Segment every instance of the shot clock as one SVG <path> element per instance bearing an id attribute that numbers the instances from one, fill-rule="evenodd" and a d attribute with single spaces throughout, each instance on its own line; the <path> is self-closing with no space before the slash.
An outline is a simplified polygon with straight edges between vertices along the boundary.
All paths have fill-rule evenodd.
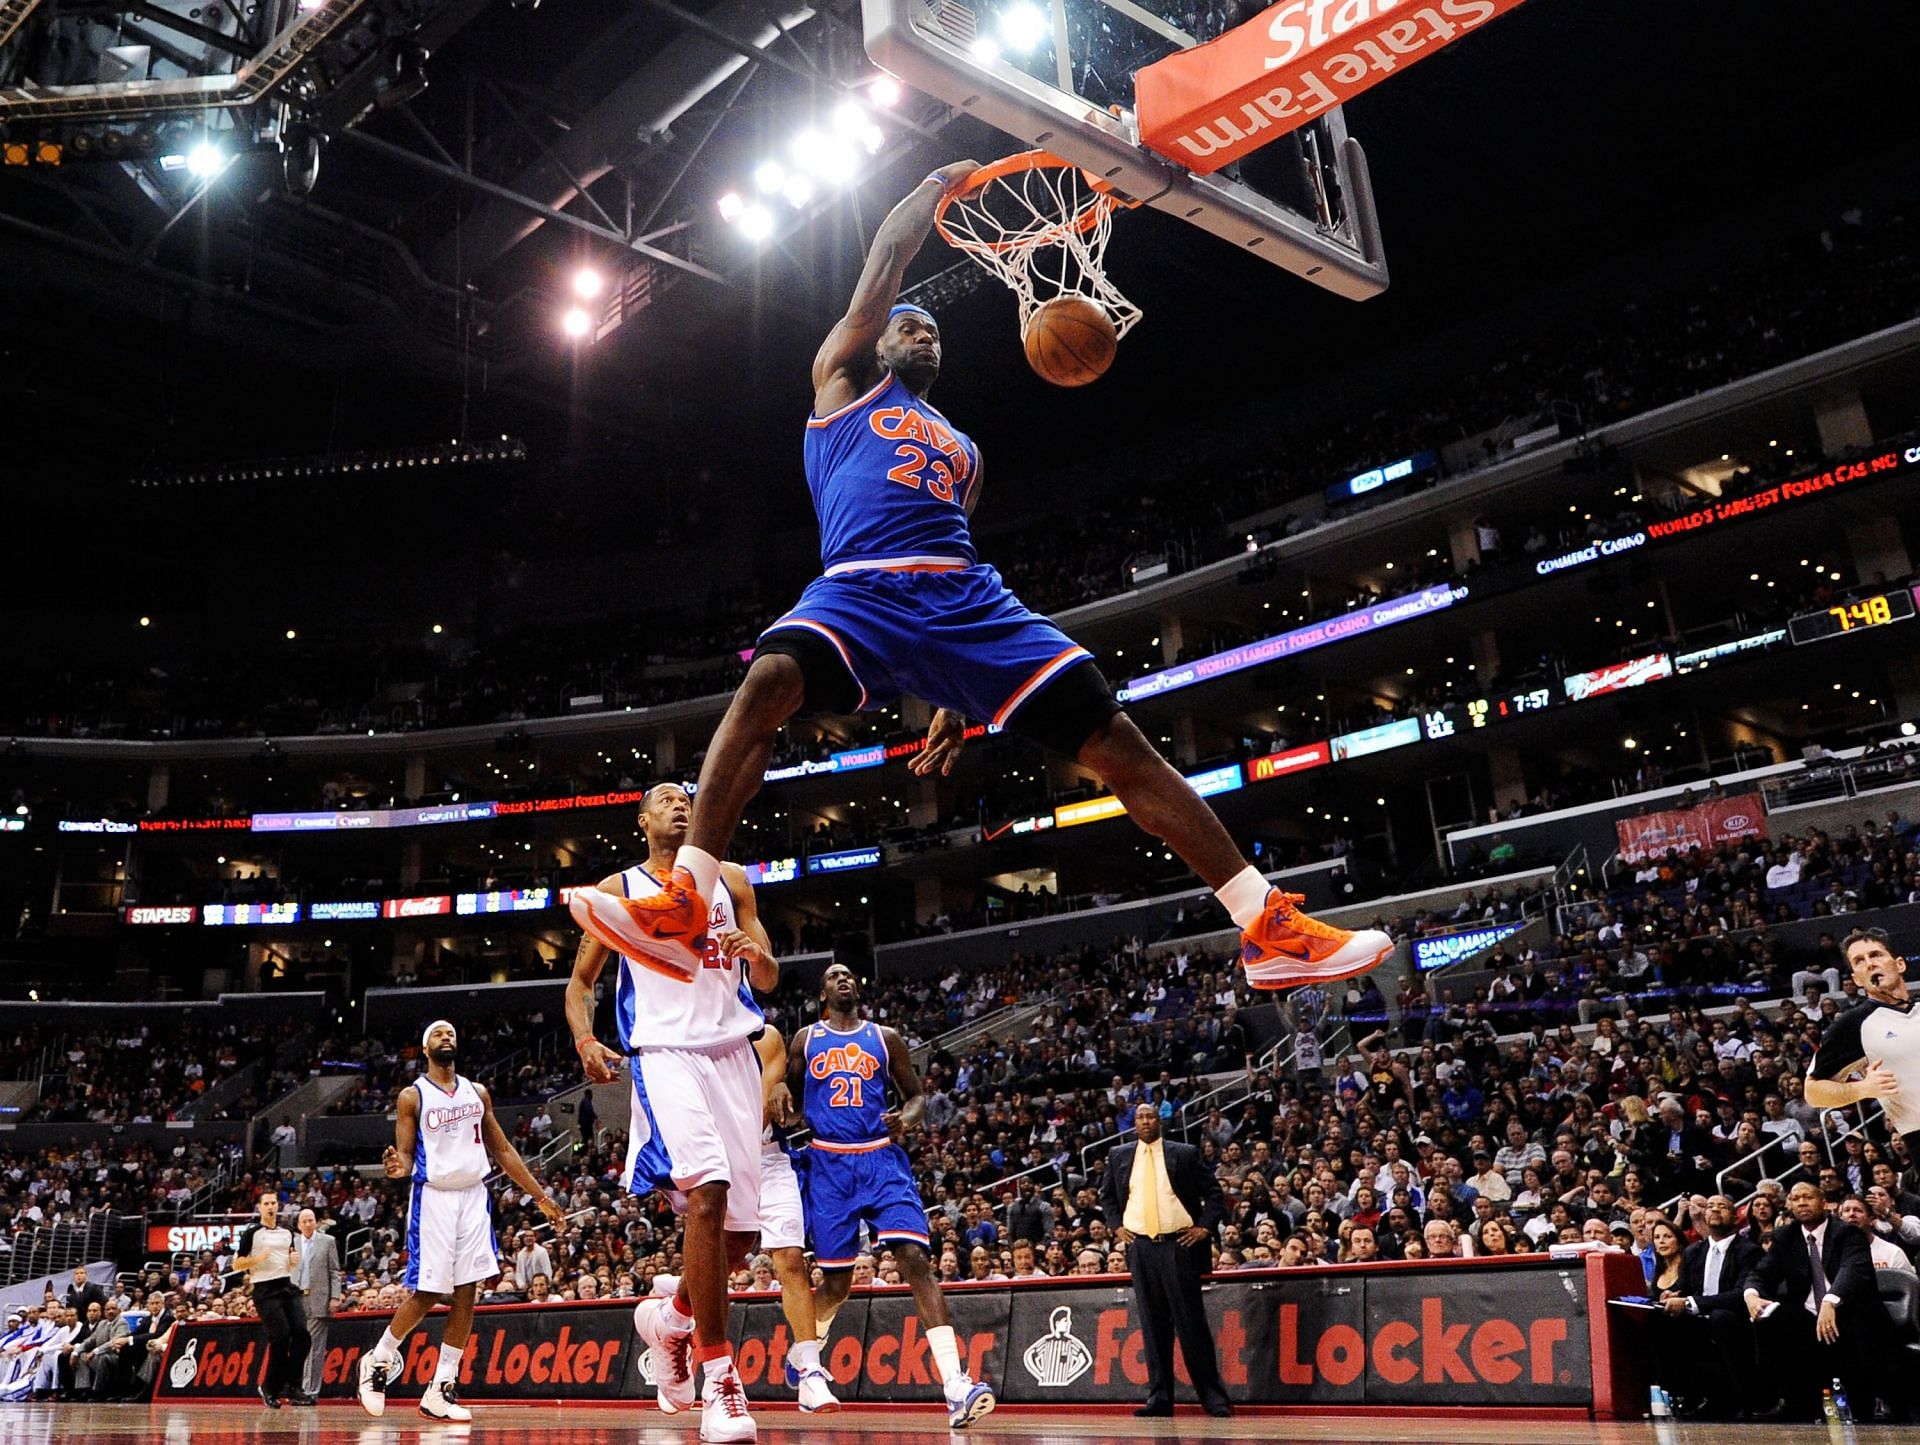
<path id="1" fill-rule="evenodd" d="M 1823 610 L 1794 617 L 1789 621 L 1789 633 L 1794 644 L 1807 644 L 1911 619 L 1916 615 L 1915 600 L 1911 591 L 1902 590 L 1836 604 Z"/>

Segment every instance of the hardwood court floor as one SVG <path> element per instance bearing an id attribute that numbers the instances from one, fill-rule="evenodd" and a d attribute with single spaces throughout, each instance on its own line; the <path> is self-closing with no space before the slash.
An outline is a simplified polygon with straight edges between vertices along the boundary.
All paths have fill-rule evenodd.
<path id="1" fill-rule="evenodd" d="M 1246 1413 L 1220 1422 L 1186 1410 L 1171 1420 L 1135 1420 L 1130 1414 L 1003 1409 L 966 1432 L 949 1432 L 939 1410 L 854 1408 L 832 1416 L 804 1417 L 787 1408 L 756 1411 L 762 1445 L 890 1445 L 941 1439 L 1019 1442 L 1023 1445 L 1114 1445 L 1138 1440 L 1287 1441 L 1485 1445 L 1584 1445 L 1716 1445 L 1730 1441 L 1762 1445 L 1913 1445 L 1913 1430 L 1866 1426 L 1574 1423 L 1517 1418 L 1485 1420 L 1399 1414 L 1377 1418 Z M 275 1411 L 239 1404 L 180 1406 L 0 1405 L 0 1445 L 387 1445 L 688 1445 L 697 1439 L 697 1413 L 668 1421 L 650 1407 L 476 1406 L 471 1426 L 434 1423 L 397 1404 L 378 1422 L 342 1404 Z"/>

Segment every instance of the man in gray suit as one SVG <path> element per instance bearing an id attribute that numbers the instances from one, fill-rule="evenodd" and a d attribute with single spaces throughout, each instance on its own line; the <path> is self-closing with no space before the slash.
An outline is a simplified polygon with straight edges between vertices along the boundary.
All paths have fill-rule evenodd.
<path id="1" fill-rule="evenodd" d="M 303 1209 L 297 1219 L 297 1245 L 299 1257 L 295 1278 L 304 1295 L 303 1305 L 310 1341 L 303 1384 L 304 1395 L 317 1398 L 321 1388 L 331 1313 L 340 1306 L 342 1274 L 338 1252 L 331 1233 L 318 1230 L 314 1209 Z"/>
<path id="2" fill-rule="evenodd" d="M 121 1314 L 117 1301 L 109 1300 L 104 1310 L 96 1303 L 88 1306 L 89 1330 L 76 1344 L 73 1354 L 75 1394 L 83 1399 L 108 1399 L 118 1388 L 122 1378 L 121 1369 L 132 1332 Z"/>

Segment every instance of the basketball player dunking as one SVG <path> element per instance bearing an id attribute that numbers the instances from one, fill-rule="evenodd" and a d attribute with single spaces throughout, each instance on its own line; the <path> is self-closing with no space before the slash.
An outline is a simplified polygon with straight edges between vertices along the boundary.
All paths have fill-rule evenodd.
<path id="1" fill-rule="evenodd" d="M 564 1223 L 566 1215 L 532 1174 L 495 1117 L 486 1088 L 455 1073 L 458 1034 L 450 1022 L 438 1019 L 427 1027 L 422 1041 L 429 1068 L 398 1099 L 395 1144 L 387 1147 L 382 1161 L 388 1178 L 412 1177 L 406 1284 L 414 1293 L 396 1312 L 374 1349 L 362 1356 L 358 1369 L 358 1398 L 370 1415 L 384 1414 L 386 1385 L 401 1366 L 400 1344 L 436 1304 L 451 1296 L 451 1308 L 432 1381 L 418 1405 L 422 1415 L 442 1421 L 470 1422 L 472 1412 L 458 1403 L 456 1379 L 471 1332 L 477 1285 L 501 1273 L 495 1252 L 491 1200 L 485 1184 L 491 1156 L 552 1223 Z"/>
<path id="2" fill-rule="evenodd" d="M 685 788 L 663 783 L 648 790 L 639 815 L 649 849 L 646 861 L 573 893 L 569 909 L 585 931 L 567 990 L 567 1017 L 587 1076 L 594 1083 L 612 1082 L 622 1053 L 632 1057 L 632 1118 L 627 1159 L 628 1186 L 637 1196 L 663 1190 L 684 1218 L 683 1275 L 655 1282 L 658 1292 L 635 1307 L 635 1327 L 647 1346 L 659 1403 L 668 1414 L 691 1407 L 695 1397 L 692 1363 L 700 1363 L 705 1385 L 700 1438 L 706 1441 L 753 1441 L 757 1436 L 726 1333 L 728 1270 L 744 1260 L 761 1225 L 759 1195 L 765 1107 L 761 1065 L 753 1043 L 766 1024 L 752 991 L 776 988 L 779 973 L 744 870 L 730 863 L 704 898 L 713 902 L 689 932 L 703 943 L 690 963 L 650 956 L 626 939 L 622 905 L 661 894 L 670 884 L 693 808 Z M 619 1051 L 607 1048 L 593 1034 L 593 988 L 611 952 L 621 955 L 615 1007 Z"/>
<path id="3" fill-rule="evenodd" d="M 861 1223 L 872 1226 L 877 1246 L 892 1247 L 902 1280 L 911 1287 L 930 1351 L 942 1379 L 951 1428 L 963 1429 L 996 1408 L 992 1386 L 972 1380 L 963 1369 L 947 1306 L 930 1261 L 928 1218 L 901 1139 L 919 1126 L 926 1107 L 923 1086 L 898 1032 L 863 1018 L 859 980 L 848 965 L 836 963 L 828 967 L 821 986 L 826 1018 L 801 1030 L 790 1047 L 789 1088 L 798 1095 L 813 1135 L 807 1172 L 807 1214 L 823 1279 L 814 1300 L 819 1339 L 824 1340 L 850 1289 Z M 898 1111 L 887 1108 L 889 1081 L 901 1099 Z"/>
<path id="4" fill-rule="evenodd" d="M 909 693 L 936 705 L 925 749 L 912 764 L 917 773 L 950 772 L 970 719 L 992 722 L 1078 761 L 1106 784 L 1138 824 L 1161 838 L 1214 890 L 1242 933 L 1241 959 L 1251 986 L 1271 990 L 1350 977 L 1378 966 L 1393 946 L 1385 933 L 1334 929 L 1298 911 L 1299 898 L 1268 886 L 1209 808 L 1124 713 L 1088 652 L 1016 599 L 993 568 L 978 563 L 968 525 L 983 488 L 980 451 L 926 400 L 943 360 L 938 324 L 925 308 L 895 304 L 904 272 L 928 235 L 939 200 L 979 168 L 963 161 L 933 172 L 891 212 L 878 230 L 847 313 L 830 332 L 813 363 L 814 408 L 805 432 L 805 470 L 820 524 L 824 573 L 762 634 L 748 673 L 706 751 L 688 843 L 658 890 L 625 904 L 629 919 L 616 946 L 684 970 L 698 963 L 702 922 L 741 813 L 759 788 L 776 731 L 794 714 L 878 709 Z"/>

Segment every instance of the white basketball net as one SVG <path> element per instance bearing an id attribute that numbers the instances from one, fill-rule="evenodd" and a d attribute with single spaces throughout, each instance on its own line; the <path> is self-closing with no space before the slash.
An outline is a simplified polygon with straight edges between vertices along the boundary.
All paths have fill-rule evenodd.
<path id="1" fill-rule="evenodd" d="M 1079 168 L 1035 151 L 1033 162 L 998 174 L 980 186 L 947 197 L 935 221 L 945 240 L 1003 281 L 1017 296 L 1022 336 L 1036 309 L 1059 296 L 1078 296 L 1100 307 L 1113 322 L 1117 337 L 1123 337 L 1143 313 L 1107 277 L 1102 266 L 1118 200 Z"/>

